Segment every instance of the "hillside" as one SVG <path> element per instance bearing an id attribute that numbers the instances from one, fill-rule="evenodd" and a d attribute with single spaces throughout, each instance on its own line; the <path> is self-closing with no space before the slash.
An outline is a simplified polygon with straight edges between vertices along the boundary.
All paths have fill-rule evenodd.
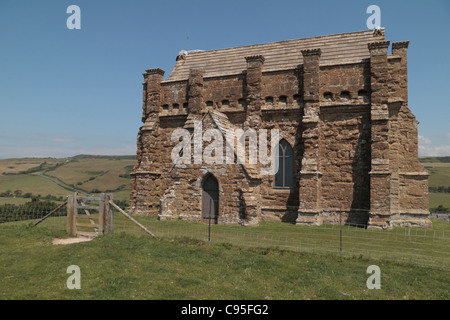
<path id="1" fill-rule="evenodd" d="M 115 200 L 128 201 L 130 192 L 130 174 L 136 162 L 135 156 L 101 156 L 80 155 L 69 158 L 28 158 L 0 160 L 0 204 L 9 203 L 19 204 L 36 198 L 62 201 L 68 195 L 76 191 L 83 193 L 96 194 L 104 192 L 113 194 Z"/>
<path id="2" fill-rule="evenodd" d="M 430 210 L 434 212 L 450 212 L 450 157 L 423 157 L 425 158 L 420 158 L 420 162 L 424 165 L 425 169 L 430 173 L 429 180 L 429 196 Z"/>
<path id="3" fill-rule="evenodd" d="M 423 157 L 419 158 L 420 162 L 425 163 L 446 163 L 450 164 L 450 156 L 446 156 L 442 157 Z"/>

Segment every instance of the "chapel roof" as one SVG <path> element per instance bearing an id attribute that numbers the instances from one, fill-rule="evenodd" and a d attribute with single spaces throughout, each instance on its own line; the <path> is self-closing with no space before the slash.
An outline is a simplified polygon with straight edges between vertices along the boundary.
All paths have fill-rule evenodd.
<path id="1" fill-rule="evenodd" d="M 199 68 L 204 70 L 204 77 L 216 77 L 240 74 L 246 67 L 246 61 L 245 57 L 262 55 L 265 59 L 262 72 L 294 69 L 303 63 L 302 50 L 321 48 L 320 66 L 333 65 L 347 63 L 358 63 L 369 57 L 368 43 L 385 40 L 383 27 L 379 32 L 369 30 L 316 37 L 289 40 L 230 48 L 205 51 L 197 50 L 181 52 L 178 56 L 176 63 L 168 79 L 163 82 L 167 82 L 187 80 L 189 76 L 189 70 Z"/>

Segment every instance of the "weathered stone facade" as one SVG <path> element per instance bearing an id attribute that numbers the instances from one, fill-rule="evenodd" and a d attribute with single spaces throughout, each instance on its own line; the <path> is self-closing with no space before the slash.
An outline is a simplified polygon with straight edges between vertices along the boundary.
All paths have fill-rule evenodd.
<path id="1" fill-rule="evenodd" d="M 255 225 L 264 220 L 316 225 L 339 223 L 340 218 L 344 223 L 365 225 L 370 228 L 391 228 L 395 226 L 430 226 L 428 206 L 428 175 L 418 160 L 417 121 L 408 107 L 407 76 L 407 41 L 392 43 L 392 54 L 388 54 L 389 41 L 385 40 L 383 32 L 365 31 L 218 50 L 181 53 L 169 78 L 164 80 L 164 70 L 151 68 L 144 73 L 142 126 L 138 135 L 137 164 L 132 175 L 131 211 L 138 215 L 158 214 L 161 219 L 182 219 L 192 221 L 205 221 L 205 197 L 204 182 L 212 175 L 217 182 L 219 196 L 209 200 L 217 209 L 216 223 Z M 235 136 L 227 134 L 237 129 L 248 130 L 277 129 L 293 150 L 293 164 L 282 168 L 292 170 L 293 184 L 288 187 L 277 187 L 274 175 L 261 174 L 260 168 L 265 166 L 258 160 L 256 164 L 222 162 L 211 164 L 195 161 L 195 157 L 211 143 L 201 138 L 200 149 L 195 145 L 196 133 L 205 134 L 209 128 L 219 130 L 223 135 L 223 155 L 229 142 L 235 151 Z M 172 151 L 179 141 L 172 141 L 172 135 L 177 128 L 184 128 L 190 133 L 192 155 L 190 164 L 177 164 L 172 161 Z M 255 143 L 249 142 L 249 148 L 255 147 Z"/>

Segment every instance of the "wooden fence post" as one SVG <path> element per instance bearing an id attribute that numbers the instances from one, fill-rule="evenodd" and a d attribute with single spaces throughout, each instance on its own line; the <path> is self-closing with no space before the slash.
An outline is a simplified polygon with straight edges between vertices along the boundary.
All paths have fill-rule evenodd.
<path id="1" fill-rule="evenodd" d="M 113 233 L 114 227 L 114 212 L 112 206 L 110 205 L 110 201 L 113 201 L 113 194 L 106 194 L 105 197 L 105 221 L 106 229 L 105 229 L 107 233 Z"/>
<path id="2" fill-rule="evenodd" d="M 78 214 L 78 194 L 79 193 L 75 192 L 73 200 L 73 207 L 72 205 L 73 211 L 73 216 L 72 214 L 73 220 L 73 229 L 74 231 L 73 235 L 76 236 L 77 236 L 78 230 L 77 224 Z"/>
<path id="3" fill-rule="evenodd" d="M 68 234 L 72 236 L 76 236 L 76 226 L 74 216 L 74 196 L 68 196 L 67 201 L 67 230 Z"/>
<path id="4" fill-rule="evenodd" d="M 103 234 L 108 234 L 113 232 L 113 223 L 114 225 L 113 216 L 113 211 L 111 207 L 110 202 L 113 198 L 112 194 L 106 194 L 102 193 L 100 202 L 99 206 L 99 224 L 101 225 L 101 229 Z"/>
<path id="5" fill-rule="evenodd" d="M 105 232 L 105 218 L 104 220 L 105 214 L 104 215 L 105 207 L 105 195 L 103 192 L 100 196 L 99 206 L 99 210 L 98 225 L 99 225 L 98 232 L 99 235 L 103 235 Z"/>

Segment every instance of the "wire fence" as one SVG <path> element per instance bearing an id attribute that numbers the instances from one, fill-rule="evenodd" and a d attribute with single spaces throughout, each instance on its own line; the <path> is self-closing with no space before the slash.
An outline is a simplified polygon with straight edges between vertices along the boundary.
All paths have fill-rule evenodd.
<path id="1" fill-rule="evenodd" d="M 396 228 L 392 230 L 369 230 L 362 226 L 337 225 L 307 226 L 276 222 L 262 222 L 257 226 L 250 227 L 191 222 L 176 220 L 158 220 L 157 216 L 147 217 L 134 216 L 135 219 L 157 237 L 165 239 L 192 239 L 203 242 L 247 247 L 272 248 L 304 252 L 329 253 L 349 257 L 383 259 L 411 263 L 415 265 L 431 267 L 450 270 L 450 224 L 445 230 L 416 228 Z M 130 234 L 143 234 L 142 230 L 125 219 L 116 212 L 114 218 L 114 232 L 124 232 Z"/>
<path id="2" fill-rule="evenodd" d="M 435 224 L 432 229 L 416 228 L 395 228 L 391 230 L 369 230 L 362 226 L 335 225 L 313 226 L 302 226 L 293 224 L 276 222 L 262 222 L 257 226 L 246 227 L 235 225 L 225 225 L 206 222 L 191 222 L 180 220 L 159 220 L 157 216 L 133 216 L 133 218 L 158 238 L 165 239 L 192 239 L 199 242 L 247 247 L 257 247 L 263 249 L 281 249 L 302 252 L 329 253 L 349 257 L 377 259 L 383 259 L 409 263 L 416 265 L 442 269 L 450 271 L 450 222 L 441 220 L 433 220 Z M 6 205 L 0 206 L 0 227 L 9 225 L 32 224 L 40 223 L 35 227 L 52 229 L 60 234 L 67 231 L 67 210 L 64 206 L 58 209 L 60 203 L 48 202 L 43 202 L 22 205 Z M 148 236 L 142 229 L 117 210 L 114 210 L 114 234 L 123 233 L 136 236 Z M 52 211 L 51 217 L 41 220 Z"/>
<path id="3" fill-rule="evenodd" d="M 8 204 L 0 205 L 0 226 L 5 225 L 17 225 L 37 223 L 51 212 L 51 218 L 43 220 L 39 225 L 41 227 L 45 227 L 56 230 L 66 230 L 67 220 L 66 216 L 67 214 L 67 209 L 63 206 L 64 202 L 40 201 L 33 201 L 20 205 Z"/>

